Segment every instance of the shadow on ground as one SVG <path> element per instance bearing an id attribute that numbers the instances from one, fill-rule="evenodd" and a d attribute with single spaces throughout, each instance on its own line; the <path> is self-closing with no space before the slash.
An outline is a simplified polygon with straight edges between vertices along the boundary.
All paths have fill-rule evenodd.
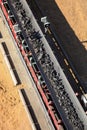
<path id="1" fill-rule="evenodd" d="M 39 0 L 38 3 L 40 7 L 43 11 L 46 16 L 48 16 L 48 18 L 53 26 L 55 30 L 57 35 L 61 41 L 61 43 L 66 52 L 67 52 L 68 56 L 75 68 L 82 81 L 87 82 L 87 52 L 86 50 L 75 34 L 73 30 L 70 26 L 68 22 L 64 16 L 54 0 Z"/>

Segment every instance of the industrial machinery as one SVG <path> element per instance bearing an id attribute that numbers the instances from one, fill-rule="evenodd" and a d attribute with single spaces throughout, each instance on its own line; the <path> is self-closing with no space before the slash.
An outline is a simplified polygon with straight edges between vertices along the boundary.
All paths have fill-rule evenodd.
<path id="1" fill-rule="evenodd" d="M 87 126 L 85 126 L 85 123 L 87 118 L 83 110 L 74 93 L 65 75 L 64 74 L 62 69 L 52 51 L 41 30 L 36 21 L 32 12 L 26 2 L 27 1 L 19 0 L 0 0 L 0 4 L 1 10 L 10 30 L 11 30 L 12 36 L 14 39 L 23 57 L 31 75 L 33 79 L 37 89 L 43 101 L 51 120 L 56 130 L 60 130 L 60 125 L 61 125 L 67 130 L 86 130 Z"/>

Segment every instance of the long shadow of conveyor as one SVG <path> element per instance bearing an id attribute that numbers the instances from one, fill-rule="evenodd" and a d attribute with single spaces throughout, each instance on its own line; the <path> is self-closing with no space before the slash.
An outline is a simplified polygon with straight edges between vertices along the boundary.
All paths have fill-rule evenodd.
<path id="1" fill-rule="evenodd" d="M 60 10 L 57 5 L 55 1 L 53 0 L 39 0 L 38 2 L 39 6 L 43 11 L 46 16 L 48 16 L 48 18 L 53 25 L 53 26 L 55 29 L 55 31 L 57 35 L 61 42 L 61 44 L 66 52 L 67 52 L 68 56 L 70 60 L 74 66 L 76 70 L 82 81 L 86 82 L 87 80 L 87 52 L 84 47 L 79 40 L 75 34 L 73 30 L 70 26 L 69 24 Z M 27 0 L 30 1 L 32 0 Z"/>
<path id="2" fill-rule="evenodd" d="M 39 6 L 40 10 L 38 11 L 37 12 L 38 8 L 34 1 L 28 0 L 26 0 L 32 8 L 32 10 L 37 19 L 37 21 L 42 29 L 43 31 L 42 23 L 40 21 L 41 17 L 45 16 L 45 13 L 53 24 L 53 29 L 55 26 L 55 30 L 52 30 L 56 32 L 58 38 L 58 42 L 61 44 L 64 51 L 65 52 L 67 52 L 68 58 L 71 64 L 73 64 L 74 67 L 76 71 L 74 71 L 76 75 L 79 75 L 79 81 L 82 81 L 77 84 L 79 85 L 77 85 L 75 80 L 73 79 L 71 73 L 70 75 L 69 67 L 68 70 L 66 65 L 65 65 L 63 57 L 60 56 L 60 52 L 57 49 L 54 43 L 54 46 L 51 41 L 46 37 L 50 43 L 53 51 L 55 51 L 56 58 L 57 58 L 62 68 L 64 68 L 64 72 L 72 87 L 75 93 L 78 92 L 79 94 L 78 98 L 83 107 L 83 104 L 81 100 L 81 93 L 80 86 L 82 86 L 85 93 L 87 90 L 84 83 L 83 83 L 81 78 L 80 75 L 81 68 L 83 70 L 83 74 L 81 74 L 85 77 L 86 66 L 87 62 L 84 60 L 87 60 L 87 52 L 80 42 L 78 38 L 76 36 L 72 29 L 69 25 L 65 18 L 58 7 L 57 7 L 56 3 L 52 0 L 51 1 L 47 0 L 46 2 L 35 0 Z M 80 58 L 82 63 L 78 63 L 80 62 Z M 85 59 L 82 58 L 85 56 Z M 83 64 L 83 63 L 85 63 L 84 67 Z M 73 60 L 74 58 L 74 62 Z M 51 26 L 52 28 L 52 25 Z M 87 76 L 87 73 L 86 74 Z"/>

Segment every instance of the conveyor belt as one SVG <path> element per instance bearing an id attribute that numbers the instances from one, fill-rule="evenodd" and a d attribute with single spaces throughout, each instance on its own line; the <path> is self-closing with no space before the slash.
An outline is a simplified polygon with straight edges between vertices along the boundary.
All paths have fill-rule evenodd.
<path id="1" fill-rule="evenodd" d="M 49 26 L 49 29 L 47 33 L 46 38 L 52 49 L 53 50 L 56 57 L 61 66 L 64 70 L 64 74 L 65 72 L 67 79 L 68 77 L 69 82 L 71 82 L 71 85 L 75 93 L 79 92 L 78 93 L 80 97 L 79 96 L 80 103 L 81 101 L 80 99 L 82 94 L 86 93 L 86 89 L 84 87 L 83 83 L 81 82 L 77 73 L 75 70 L 75 69 L 72 64 L 63 48 L 61 45 L 61 41 L 59 40 L 58 36 L 56 36 L 55 32 L 52 26 L 53 25 Z M 39 7 L 37 0 L 32 0 L 34 1 L 28 0 L 26 0 L 31 8 L 32 11 L 37 20 L 37 21 L 41 28 L 44 33 L 44 29 L 41 22 L 39 21 L 41 21 L 41 17 L 44 17 L 45 16 L 44 11 L 41 10 L 41 7 Z"/>
<path id="2" fill-rule="evenodd" d="M 44 71 L 43 71 L 43 67 L 41 67 L 41 64 L 38 62 L 38 60 L 37 60 L 37 53 L 35 51 L 34 48 L 33 48 L 34 46 L 32 46 L 32 44 L 34 45 L 33 43 L 32 40 L 36 39 L 33 34 L 33 38 L 31 37 L 32 40 L 28 40 L 27 37 L 25 34 L 23 29 L 22 23 L 20 23 L 20 17 L 18 21 L 18 16 L 16 15 L 14 11 L 16 11 L 14 10 L 13 12 L 14 12 L 14 14 L 17 21 L 17 23 L 20 23 L 20 27 L 16 29 L 18 29 L 17 31 L 19 31 L 19 33 L 17 33 L 15 34 L 15 33 L 13 33 L 15 37 L 15 39 L 17 43 L 19 48 L 20 48 L 20 50 L 29 68 L 30 73 L 31 73 L 34 80 L 35 81 L 38 89 L 42 97 L 43 101 L 44 101 L 44 103 L 47 103 L 45 104 L 48 110 L 50 110 L 49 113 L 52 119 L 52 121 L 57 121 L 53 119 L 54 118 L 53 112 L 50 109 L 48 104 L 49 102 L 47 100 L 50 100 L 52 104 L 51 105 L 53 104 L 52 108 L 54 106 L 55 110 L 58 110 L 56 111 L 56 114 L 58 114 L 58 112 L 63 122 L 65 127 L 66 127 L 66 129 L 69 129 L 72 130 L 74 126 L 74 129 L 79 129 L 79 128 L 83 130 L 84 129 L 82 123 L 80 122 L 79 118 L 72 104 L 72 106 L 71 108 L 72 108 L 72 110 L 74 112 L 72 116 L 76 115 L 74 118 L 74 120 L 71 121 L 71 120 L 68 119 L 69 116 L 67 116 L 68 113 L 67 114 L 65 114 L 67 111 L 65 110 L 65 102 L 66 102 L 66 105 L 67 103 L 71 103 L 71 104 L 67 104 L 71 106 L 72 103 L 71 103 L 71 101 L 68 95 L 64 89 L 64 87 L 62 82 L 60 82 L 61 83 L 62 88 L 63 89 L 62 92 L 64 92 L 64 93 L 60 93 L 61 91 L 60 91 L 60 88 L 59 88 L 56 86 L 57 88 L 56 89 L 54 88 L 54 89 L 52 88 L 52 83 L 51 82 L 49 82 L 49 80 L 51 81 L 50 79 L 48 79 L 48 75 L 47 74 L 45 75 Z M 55 126 L 55 128 L 60 129 L 58 128 L 57 122 L 53 122 Z M 64 95 L 63 99 L 61 99 L 59 98 L 59 95 L 60 95 L 61 98 L 62 95 Z M 21 38 L 20 40 L 21 40 L 21 42 L 22 44 L 20 44 L 20 42 L 18 42 L 19 38 Z M 10 23 L 10 25 L 13 25 L 11 24 L 11 21 L 8 20 L 8 23 Z M 32 24 L 31 23 L 30 30 L 32 30 Z M 34 61 L 30 63 L 30 59 L 32 59 Z M 5 8 L 2 6 L 2 10 L 5 11 L 3 10 Z M 20 30 L 22 30 L 21 34 L 20 34 Z M 62 104 L 60 105 L 60 103 L 64 103 L 64 104 Z M 13 29 L 13 26 L 10 28 Z M 11 6 L 11 10 L 13 7 Z M 35 36 L 36 36 L 36 32 L 35 32 Z M 35 69 L 37 68 L 37 70 L 35 71 Z M 59 76 L 59 80 L 60 80 L 60 76 Z M 59 103 L 59 99 L 60 99 L 60 103 Z M 76 123 L 76 124 L 72 124 L 72 123 Z M 30 32 L 30 35 L 31 35 L 31 32 Z M 59 95 L 58 95 L 58 92 L 59 92 Z M 43 94 L 45 93 L 46 95 Z M 7 16 L 7 14 L 5 16 Z M 16 38 L 18 38 L 18 40 Z M 27 45 L 26 43 L 28 43 Z M 50 47 L 48 45 L 47 46 Z M 32 66 L 30 64 L 32 64 Z M 32 66 L 34 67 L 32 68 Z M 36 68 L 35 66 L 37 66 Z M 42 78 L 42 80 L 40 78 Z M 40 83 L 38 84 L 38 82 Z M 45 92 L 43 93 L 43 91 Z M 63 102 L 63 100 L 65 101 Z M 67 100 L 69 101 L 67 102 Z M 10 3 L 9 3 L 10 6 Z M 48 50 L 51 51 L 51 50 Z M 7 7 L 9 7 L 7 6 Z M 17 13 L 17 14 L 19 14 Z M 34 65 L 35 64 L 35 66 Z M 39 84 L 41 84 L 39 85 Z M 45 84 L 43 85 L 43 84 Z M 42 85 L 40 86 L 40 85 Z M 42 87 L 40 88 L 40 87 Z M 44 88 L 44 87 L 46 87 Z M 59 89 L 57 90 L 57 89 Z M 42 90 L 44 90 L 42 91 Z M 65 100 L 65 99 L 67 99 Z M 13 6 L 14 6 L 14 5 Z M 6 7 L 6 6 L 5 6 Z M 19 7 L 19 6 L 18 6 Z M 19 10 L 19 9 L 18 9 Z M 16 10 L 17 11 L 17 10 Z M 5 12 L 6 13 L 6 12 Z M 20 29 L 19 29 L 20 28 Z M 33 28 L 34 29 L 34 28 Z M 16 36 L 15 36 L 16 35 Z M 46 49 L 46 48 L 45 48 Z M 50 49 L 50 48 L 49 48 Z M 54 57 L 54 56 L 53 56 Z M 55 61 L 56 62 L 56 61 Z M 52 62 L 51 62 L 52 63 Z M 35 68 L 35 69 L 34 69 Z M 38 73 L 39 72 L 39 73 Z M 63 80 L 63 79 L 62 79 Z M 54 87 L 54 86 L 53 86 Z M 50 93 L 49 92 L 50 92 Z M 56 94 L 56 95 L 55 95 Z M 58 96 L 58 97 L 57 96 Z M 62 101 L 62 102 L 61 102 Z M 68 109 L 68 108 L 67 109 Z M 70 109 L 70 108 L 69 108 Z M 76 120 L 75 119 L 76 119 Z M 73 122 L 74 121 L 74 122 Z M 78 122 L 77 122 L 78 121 Z"/>
<path id="3" fill-rule="evenodd" d="M 21 31 L 18 26 L 17 22 L 12 12 L 12 11 L 8 6 L 8 1 L 3 1 L 4 3 L 3 5 L 2 1 L 0 1 L 0 6 L 2 10 L 3 13 L 3 17 L 4 16 L 6 20 L 10 30 L 11 30 L 13 36 L 12 39 L 13 37 L 16 43 L 17 43 L 18 47 L 19 48 L 21 53 L 24 58 L 25 62 L 26 63 L 29 70 L 34 81 L 37 88 L 39 92 L 42 97 L 42 99 L 44 103 L 50 117 L 56 129 L 57 127 L 57 130 L 59 130 L 59 128 L 61 125 L 59 121 L 60 121 L 57 117 L 56 115 L 56 119 L 54 113 L 55 111 L 50 110 L 53 109 L 55 110 L 52 102 L 52 105 L 51 102 L 51 98 L 49 98 L 49 103 L 46 97 L 47 96 L 49 96 L 47 95 L 49 94 L 45 95 L 46 93 L 42 92 L 44 91 L 47 91 L 46 85 L 44 89 L 44 85 L 42 89 L 40 85 L 40 84 L 37 78 L 37 75 L 35 74 L 39 73 L 33 69 L 35 68 L 32 68 L 31 63 L 29 57 L 27 57 L 28 52 L 30 52 L 30 56 L 31 58 L 32 54 L 29 49 L 27 43 L 26 45 L 24 41 L 24 45 L 22 42 L 23 41 L 19 42 L 21 41 L 19 40 L 24 40 L 19 38 L 23 38 L 23 35 L 16 34 Z M 35 66 L 37 66 L 36 63 Z M 7 13 L 9 12 L 10 14 Z M 16 26 L 16 31 L 15 29 Z M 22 43 L 23 45 L 22 47 Z M 4 5 L 5 3 L 5 6 Z"/>

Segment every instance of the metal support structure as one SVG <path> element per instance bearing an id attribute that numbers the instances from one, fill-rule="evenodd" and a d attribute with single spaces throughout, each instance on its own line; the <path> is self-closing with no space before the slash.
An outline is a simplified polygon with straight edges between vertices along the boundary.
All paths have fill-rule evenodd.
<path id="1" fill-rule="evenodd" d="M 38 90 L 41 96 L 41 98 L 42 98 L 47 110 L 50 117 L 54 125 L 57 130 L 61 130 L 60 129 L 61 124 L 58 119 L 56 119 L 54 112 L 51 108 L 55 106 L 51 106 L 54 104 L 50 104 L 48 100 L 46 95 L 48 94 L 44 92 L 44 88 L 43 90 L 42 87 L 39 82 L 38 80 L 37 73 L 36 73 L 31 65 L 31 64 L 28 57 L 27 58 L 26 53 L 22 44 L 23 43 L 19 43 L 19 39 L 18 38 L 17 33 L 14 28 L 14 26 L 11 21 L 11 17 L 9 17 L 9 13 L 8 12 L 10 11 L 7 11 L 4 5 L 4 4 L 8 4 L 9 3 L 5 0 L 5 1 L 0 0 L 0 6 L 6 20 L 8 24 L 13 36 L 16 43 L 17 43 L 18 47 L 19 48 L 22 55 L 23 56 L 29 70 L 35 83 Z M 32 56 L 32 53 L 31 54 Z"/>

